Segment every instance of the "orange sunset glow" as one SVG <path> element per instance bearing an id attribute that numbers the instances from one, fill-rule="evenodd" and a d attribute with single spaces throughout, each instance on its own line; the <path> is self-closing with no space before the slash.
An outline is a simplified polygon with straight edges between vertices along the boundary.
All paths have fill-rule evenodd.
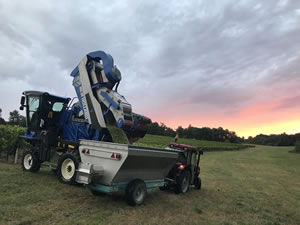
<path id="1" fill-rule="evenodd" d="M 182 127 L 186 128 L 190 125 L 197 127 L 207 127 L 214 128 L 223 127 L 224 129 L 228 129 L 236 132 L 238 136 L 247 138 L 250 136 L 255 136 L 259 134 L 279 134 L 283 133 L 292 134 L 300 133 L 300 119 L 292 119 L 290 120 L 286 120 L 278 121 L 267 123 L 256 123 L 258 124 L 251 123 L 247 123 L 243 122 L 240 124 L 235 124 L 227 123 L 229 124 L 224 123 L 224 125 L 219 125 L 212 121 L 207 120 L 200 123 L 197 121 L 189 120 L 191 121 L 179 121 Z M 176 130 L 178 126 L 178 120 L 173 121 L 166 119 L 166 122 L 164 122 L 166 125 Z"/>
<path id="2" fill-rule="evenodd" d="M 236 111 L 221 113 L 214 111 L 203 113 L 203 109 L 198 112 L 184 112 L 179 110 L 177 115 L 173 115 L 175 114 L 167 115 L 154 113 L 153 115 L 154 121 L 161 122 L 176 130 L 179 125 L 185 128 L 190 125 L 196 127 L 206 127 L 215 128 L 222 127 L 236 132 L 238 136 L 247 138 L 250 136 L 255 136 L 259 134 L 280 134 L 284 133 L 291 134 L 300 133 L 300 110 L 293 107 L 280 107 L 288 102 L 284 98 L 282 101 L 276 100 L 267 104 L 260 103 L 256 103 L 250 106 L 247 106 Z M 190 115 L 189 117 L 185 117 L 186 113 Z"/>

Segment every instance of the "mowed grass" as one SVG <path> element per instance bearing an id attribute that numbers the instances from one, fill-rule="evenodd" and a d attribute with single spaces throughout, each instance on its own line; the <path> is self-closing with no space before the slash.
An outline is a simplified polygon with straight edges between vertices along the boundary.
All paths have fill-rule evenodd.
<path id="1" fill-rule="evenodd" d="M 211 141 L 199 140 L 193 139 L 179 138 L 178 142 L 177 143 L 185 144 L 193 146 L 200 148 L 202 148 L 206 151 L 210 151 L 229 150 L 237 150 L 246 148 L 251 146 L 252 145 L 238 144 L 221 142 Z M 133 144 L 135 145 L 147 147 L 163 148 L 167 147 L 170 142 L 174 142 L 174 138 L 165 136 L 151 135 L 147 134 L 144 138 L 138 140 L 140 141 L 137 142 Z"/>
<path id="2" fill-rule="evenodd" d="M 127 206 L 123 195 L 113 196 L 105 195 L 94 197 L 86 187 L 66 185 L 59 182 L 56 177 L 48 168 L 44 168 L 38 173 L 26 173 L 22 171 L 20 166 L 16 165 L 0 163 L 0 224 L 6 225 L 13 224 L 102 224 L 173 224 L 234 225 L 281 225 L 285 224 L 294 225 L 300 224 L 300 154 L 287 153 L 294 147 L 276 147 L 258 146 L 241 151 L 208 152 L 201 157 L 201 175 L 204 187 L 199 191 L 191 187 L 189 193 L 177 195 L 172 192 L 153 191 L 147 198 L 144 205 L 137 207 Z"/>

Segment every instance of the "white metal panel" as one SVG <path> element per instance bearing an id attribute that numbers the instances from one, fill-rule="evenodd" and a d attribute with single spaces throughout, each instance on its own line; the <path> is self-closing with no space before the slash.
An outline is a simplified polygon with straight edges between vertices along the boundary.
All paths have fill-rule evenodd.
<path id="1" fill-rule="evenodd" d="M 106 124 L 103 116 L 101 107 L 99 103 L 93 94 L 91 87 L 91 82 L 90 84 L 89 76 L 86 69 L 87 57 L 86 55 L 79 64 L 78 67 L 79 71 L 79 75 L 81 83 L 81 87 L 80 90 L 82 99 L 85 104 L 83 107 L 84 112 L 89 122 L 91 122 L 90 113 L 86 101 L 85 95 L 88 93 L 89 93 L 91 100 L 92 105 L 93 105 L 98 122 L 101 127 L 104 128 L 106 127 Z"/>
<path id="2" fill-rule="evenodd" d="M 99 166 L 103 167 L 104 172 L 102 177 L 100 179 L 101 184 L 111 185 L 111 182 L 128 156 L 128 145 L 96 141 L 80 140 L 80 144 L 79 149 L 81 158 L 81 162 L 87 166 L 96 165 L 94 166 Z M 112 158 L 112 154 L 121 154 L 121 159 Z M 86 150 L 84 154 L 82 150 Z M 89 155 L 87 152 L 88 149 Z"/>

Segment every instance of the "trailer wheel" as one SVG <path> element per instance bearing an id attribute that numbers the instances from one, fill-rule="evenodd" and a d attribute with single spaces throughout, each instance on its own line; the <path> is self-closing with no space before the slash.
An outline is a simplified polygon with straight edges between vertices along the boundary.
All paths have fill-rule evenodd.
<path id="1" fill-rule="evenodd" d="M 41 163 L 39 159 L 38 158 L 38 154 L 33 152 L 29 150 L 25 150 L 27 151 L 24 151 L 22 159 L 22 167 L 24 171 L 38 172 L 40 169 Z"/>
<path id="2" fill-rule="evenodd" d="M 66 153 L 62 155 L 61 155 L 58 161 L 57 168 L 57 172 L 59 180 L 64 183 L 68 184 L 72 184 L 75 182 L 76 176 L 76 170 L 77 170 L 79 165 L 79 161 L 75 155 L 70 153 Z"/>
<path id="3" fill-rule="evenodd" d="M 188 192 L 191 181 L 191 175 L 190 171 L 186 170 L 178 177 L 175 188 L 175 193 L 177 194 L 181 193 L 185 193 Z"/>
<path id="4" fill-rule="evenodd" d="M 196 177 L 194 181 L 195 188 L 199 190 L 201 189 L 202 183 L 201 178 L 200 177 Z"/>
<path id="5" fill-rule="evenodd" d="M 139 205 L 143 204 L 147 194 L 147 191 L 145 183 L 141 180 L 137 180 L 139 179 L 131 181 L 127 186 L 126 191 L 126 199 L 128 204 L 132 206 Z"/>

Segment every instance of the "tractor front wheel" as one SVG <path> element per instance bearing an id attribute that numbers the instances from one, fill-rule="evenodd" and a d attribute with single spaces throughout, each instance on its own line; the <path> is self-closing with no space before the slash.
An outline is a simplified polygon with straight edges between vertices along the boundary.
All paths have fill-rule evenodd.
<path id="1" fill-rule="evenodd" d="M 24 151 L 22 159 L 22 167 L 24 171 L 37 172 L 40 170 L 41 163 L 39 159 L 38 158 L 38 154 L 32 151 L 28 150 L 27 150 L 25 151 Z"/>
<path id="2" fill-rule="evenodd" d="M 195 188 L 199 190 L 201 189 L 202 183 L 201 178 L 197 176 L 194 181 Z"/>
<path id="3" fill-rule="evenodd" d="M 60 181 L 67 184 L 71 184 L 75 183 L 76 175 L 76 170 L 77 170 L 79 165 L 79 161 L 75 155 L 70 153 L 66 153 L 62 155 L 61 155 L 58 161 L 57 170 L 58 177 Z"/>

